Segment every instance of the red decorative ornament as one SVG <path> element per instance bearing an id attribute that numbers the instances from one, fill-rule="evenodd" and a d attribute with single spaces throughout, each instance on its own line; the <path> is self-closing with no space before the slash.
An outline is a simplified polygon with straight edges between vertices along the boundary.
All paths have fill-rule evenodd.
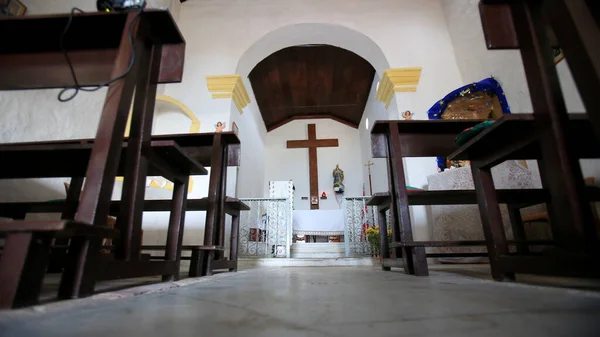
<path id="1" fill-rule="evenodd" d="M 321 196 L 324 198 L 328 197 L 327 196 L 325 192 L 323 191 Z"/>

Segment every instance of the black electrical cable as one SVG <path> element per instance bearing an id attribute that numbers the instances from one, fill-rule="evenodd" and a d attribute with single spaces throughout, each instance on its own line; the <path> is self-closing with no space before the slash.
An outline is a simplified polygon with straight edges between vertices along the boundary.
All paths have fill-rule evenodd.
<path id="1" fill-rule="evenodd" d="M 58 100 L 61 102 L 67 102 L 76 97 L 80 90 L 87 92 L 94 92 L 105 86 L 109 85 L 126 77 L 132 70 L 135 60 L 135 45 L 133 39 L 133 34 L 132 30 L 133 26 L 140 16 L 143 11 L 143 5 L 137 14 L 130 23 L 128 29 L 128 37 L 131 48 L 131 55 L 128 67 L 123 74 L 102 84 L 95 86 L 89 86 L 85 87 L 80 85 L 77 79 L 76 74 L 67 50 L 64 45 L 64 39 L 72 24 L 74 13 L 77 12 L 84 13 L 84 11 L 76 7 L 72 8 L 67 24 L 60 38 L 60 47 L 64 55 L 69 67 L 75 86 L 63 88 L 58 95 Z M 74 90 L 73 94 L 67 98 L 63 98 L 64 94 L 70 90 Z"/>

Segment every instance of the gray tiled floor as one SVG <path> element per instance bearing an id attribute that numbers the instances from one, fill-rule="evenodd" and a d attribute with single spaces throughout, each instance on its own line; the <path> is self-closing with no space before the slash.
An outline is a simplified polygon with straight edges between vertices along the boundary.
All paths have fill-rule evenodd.
<path id="1" fill-rule="evenodd" d="M 511 336 L 566 336 L 571 337 L 600 336 L 600 294 L 572 289 L 541 287 L 510 283 L 499 283 L 446 272 L 433 272 L 429 278 L 419 278 L 405 275 L 401 272 L 383 272 L 369 267 L 343 268 L 287 268 L 255 269 L 232 274 L 218 275 L 199 283 L 162 292 L 115 300 L 83 301 L 76 305 L 41 313 L 30 310 L 0 313 L 0 336 L 144 336 L 269 336 L 284 337 L 307 336 L 359 336 L 363 337 L 386 336 Z"/>

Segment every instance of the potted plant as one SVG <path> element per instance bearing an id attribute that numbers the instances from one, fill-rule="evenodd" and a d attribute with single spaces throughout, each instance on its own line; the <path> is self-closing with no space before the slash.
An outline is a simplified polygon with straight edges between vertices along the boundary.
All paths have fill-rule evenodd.
<path id="1" fill-rule="evenodd" d="M 382 259 L 382 255 L 380 251 L 380 229 L 378 225 L 373 226 L 375 227 L 368 227 L 366 230 L 366 236 L 367 240 L 371 246 L 373 253 L 379 256 L 381 263 Z M 388 233 L 387 237 L 388 239 L 388 243 L 391 243 L 392 239 L 392 234 L 391 229 L 388 229 Z M 390 252 L 387 252 L 387 256 L 389 256 Z"/>

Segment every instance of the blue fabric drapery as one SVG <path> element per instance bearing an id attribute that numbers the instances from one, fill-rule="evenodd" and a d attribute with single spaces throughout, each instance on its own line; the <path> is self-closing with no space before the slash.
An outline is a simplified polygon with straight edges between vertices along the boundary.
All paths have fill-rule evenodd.
<path id="1" fill-rule="evenodd" d="M 430 120 L 435 120 L 440 119 L 450 103 L 456 99 L 470 93 L 481 92 L 491 93 L 496 95 L 500 103 L 503 114 L 510 114 L 511 112 L 505 95 L 501 85 L 492 77 L 490 77 L 478 82 L 472 83 L 459 88 L 451 92 L 439 101 L 434 104 L 428 111 L 428 116 Z M 446 161 L 445 157 L 437 157 L 437 166 L 441 171 L 445 171 Z"/>

